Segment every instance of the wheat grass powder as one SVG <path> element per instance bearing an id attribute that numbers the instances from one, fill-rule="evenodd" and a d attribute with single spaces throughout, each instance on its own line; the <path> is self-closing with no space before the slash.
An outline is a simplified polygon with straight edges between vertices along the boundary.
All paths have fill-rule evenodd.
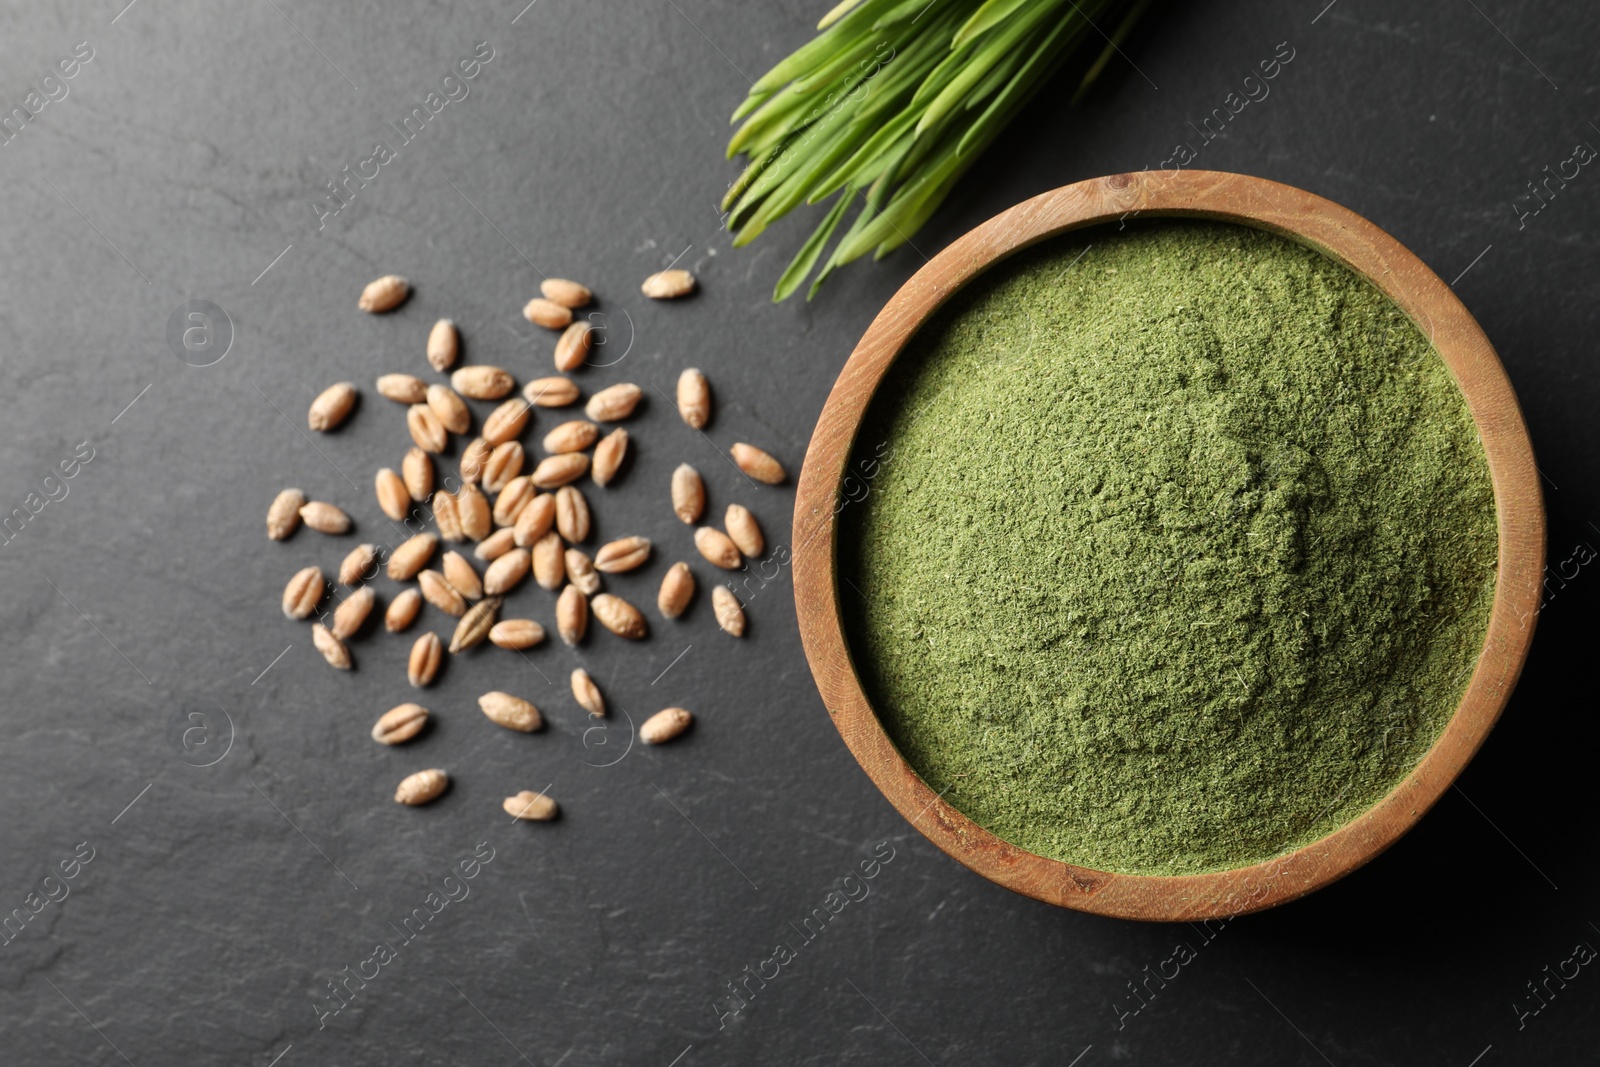
<path id="1" fill-rule="evenodd" d="M 982 827 L 1032 852 L 1103 870 L 1154 875 L 1211 871 L 1260 862 L 1323 836 L 1375 804 L 1426 754 L 1458 704 L 1484 640 L 1496 576 L 1496 519 L 1486 459 L 1463 397 L 1429 340 L 1382 294 L 1341 264 L 1283 238 L 1232 224 L 1168 221 L 1061 237 L 1003 263 L 963 291 L 915 337 L 876 396 L 856 446 L 857 475 L 871 491 L 840 514 L 841 587 L 853 655 L 875 709 L 904 756 L 932 788 Z"/>

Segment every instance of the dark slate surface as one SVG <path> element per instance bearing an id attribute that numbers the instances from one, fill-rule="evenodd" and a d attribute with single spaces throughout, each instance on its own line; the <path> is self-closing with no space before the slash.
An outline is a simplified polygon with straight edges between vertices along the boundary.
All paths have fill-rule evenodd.
<path id="1" fill-rule="evenodd" d="M 0 909 L 39 912 L 0 949 L 0 1047 L 5 1064 L 1479 1064 L 1592 1062 L 1600 980 L 1571 959 L 1600 943 L 1600 873 L 1593 852 L 1593 697 L 1578 677 L 1592 656 L 1596 579 L 1595 254 L 1600 174 L 1591 166 L 1520 223 L 1514 199 L 1582 142 L 1600 146 L 1594 58 L 1600 17 L 1590 4 L 1171 4 L 1082 108 L 1042 98 L 915 244 L 927 254 L 1005 206 L 1048 187 L 1154 165 L 1283 41 L 1294 52 L 1267 99 L 1249 105 L 1194 165 L 1266 175 L 1339 200 L 1396 234 L 1457 289 L 1497 344 L 1523 399 L 1547 480 L 1554 565 L 1540 639 L 1508 715 L 1462 783 L 1390 854 L 1314 898 L 1221 929 L 1137 925 L 1059 911 L 989 885 L 931 847 L 873 791 L 829 723 L 803 664 L 787 571 L 775 567 L 750 604 L 751 635 L 737 646 L 713 627 L 706 601 L 640 647 L 596 639 L 577 656 L 544 646 L 524 659 L 492 650 L 451 667 L 424 699 L 440 724 L 412 749 L 382 750 L 366 737 L 378 712 L 413 695 L 402 678 L 407 641 L 380 636 L 355 641 L 359 670 L 337 676 L 276 608 L 287 575 L 309 561 L 333 567 L 354 538 L 267 543 L 261 520 L 274 491 L 288 483 L 349 507 L 370 539 L 390 534 L 371 501 L 371 471 L 397 462 L 406 442 L 399 413 L 369 383 L 379 372 L 421 368 L 422 337 L 438 315 L 462 322 L 471 359 L 506 364 L 522 378 L 548 367 L 549 338 L 517 314 L 542 272 L 589 280 L 619 364 L 587 372 L 588 383 L 632 379 L 653 389 L 637 428 L 638 460 L 615 491 L 594 491 L 601 536 L 644 530 L 664 548 L 646 574 L 611 584 L 647 604 L 665 561 L 688 554 L 687 532 L 664 517 L 667 472 L 686 458 L 706 472 L 714 501 L 745 500 L 784 542 L 793 488 L 750 488 L 716 452 L 738 438 L 766 444 L 795 470 L 838 367 L 880 304 L 921 261 L 913 250 L 848 271 L 816 303 L 773 307 L 765 299 L 804 224 L 783 225 L 752 250 L 732 250 L 714 206 L 733 169 L 721 159 L 727 116 L 750 78 L 807 38 L 821 5 L 680 1 L 213 5 L 192 0 L 19 5 L 0 13 L 0 98 L 16 104 L 81 41 L 94 57 L 0 150 L 7 255 L 0 264 L 0 511 L 61 493 L 52 468 L 90 450 L 64 496 L 49 502 L 0 549 L 5 740 L 0 744 Z M 696 732 L 672 749 L 627 748 L 627 719 L 588 736 L 560 681 L 576 660 L 637 723 L 643 713 L 681 702 L 700 714 Z M 226 357 L 207 368 L 181 362 L 168 342 L 169 318 L 203 299 L 225 310 L 234 335 Z M 406 145 L 389 128 L 481 42 L 494 50 L 467 96 Z M 707 441 L 680 425 L 654 386 L 669 390 L 679 367 L 705 367 L 719 411 Z M 399 147 L 377 177 L 319 230 L 314 209 L 323 185 L 377 143 Z M 490 728 L 472 705 L 483 689 L 513 689 L 546 706 L 547 734 L 525 737 Z M 369 388 L 346 431 L 313 441 L 300 431 L 318 387 L 350 377 Z M 811 942 L 793 927 L 874 852 L 890 857 L 859 899 Z M 399 953 L 338 1014 L 318 1019 L 327 983 L 385 940 Z M 375 321 L 352 310 L 358 286 L 388 271 L 409 275 L 418 292 L 402 313 Z M 702 277 L 703 293 L 680 306 L 651 305 L 636 294 L 645 274 L 677 258 Z M 412 768 L 449 767 L 456 783 L 443 802 L 407 811 L 388 798 Z M 498 812 L 506 793 L 549 785 L 565 817 L 553 826 L 513 825 Z M 797 955 L 735 1015 L 726 986 L 791 941 Z M 1136 1014 L 1128 985 L 1188 943 L 1196 955 Z M 396 932 L 432 892 L 460 896 L 404 941 Z M 462 859 L 487 854 L 470 880 L 445 880 Z M 518 596 L 549 623 L 550 599 L 534 589 Z"/>

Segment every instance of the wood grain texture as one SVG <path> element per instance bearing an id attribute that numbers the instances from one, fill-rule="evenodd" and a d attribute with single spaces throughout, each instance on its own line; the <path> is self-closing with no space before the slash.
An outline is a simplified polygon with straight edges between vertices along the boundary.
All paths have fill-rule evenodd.
<path id="1" fill-rule="evenodd" d="M 1247 176 L 1201 170 L 1114 175 L 1062 187 L 1017 205 L 958 239 L 914 275 L 877 316 L 847 361 L 821 413 L 799 479 L 793 536 L 795 596 L 803 645 L 824 703 L 847 746 L 880 791 L 925 837 L 972 870 L 1010 889 L 1049 903 L 1111 916 L 1156 921 L 1182 921 L 1243 914 L 1285 903 L 1330 883 L 1375 857 L 1411 828 L 1453 782 L 1486 738 L 1516 683 L 1532 638 L 1544 569 L 1545 519 L 1532 448 L 1513 389 L 1488 338 L 1448 286 L 1400 243 L 1365 218 L 1301 189 Z M 856 437 L 874 392 L 907 341 L 943 302 L 987 268 L 1038 242 L 1069 231 L 1136 216 L 1205 218 L 1253 226 L 1313 247 L 1368 278 L 1408 314 L 1438 350 L 1465 396 L 1485 448 L 1497 506 L 1499 569 L 1490 625 L 1472 679 L 1451 721 L 1425 757 L 1392 791 L 1356 820 L 1320 840 L 1249 867 L 1200 875 L 1136 876 L 1099 871 L 1045 858 L 1004 841 L 971 822 L 924 783 L 889 740 L 866 696 L 849 653 L 837 592 L 835 519 L 847 502 L 839 487 Z"/>

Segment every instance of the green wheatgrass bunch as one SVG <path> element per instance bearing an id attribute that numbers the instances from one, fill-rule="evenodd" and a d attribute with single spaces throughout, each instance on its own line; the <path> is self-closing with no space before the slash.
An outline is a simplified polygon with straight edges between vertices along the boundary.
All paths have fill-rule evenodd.
<path id="1" fill-rule="evenodd" d="M 732 118 L 743 123 L 728 143 L 729 159 L 743 152 L 750 161 L 721 204 L 738 246 L 749 243 L 771 223 L 799 206 L 834 198 L 834 204 L 778 281 L 773 300 L 790 297 L 822 262 L 807 299 L 836 268 L 873 250 L 878 259 L 909 241 L 961 177 L 1050 76 L 1087 42 L 1103 42 L 1102 51 L 1080 80 L 1079 94 L 1096 79 L 1150 0 L 844 0 L 819 22 L 820 34 L 758 80 Z M 859 195 L 862 201 L 853 221 L 823 262 L 823 252 Z"/>

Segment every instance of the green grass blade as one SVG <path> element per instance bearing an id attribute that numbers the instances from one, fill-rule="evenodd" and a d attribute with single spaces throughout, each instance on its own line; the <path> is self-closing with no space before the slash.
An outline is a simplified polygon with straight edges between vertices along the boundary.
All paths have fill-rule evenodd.
<path id="1" fill-rule="evenodd" d="M 910 238 L 900 224 L 915 210 L 924 196 L 930 195 L 947 176 L 942 166 L 924 174 L 897 192 L 890 204 L 852 236 L 841 242 L 834 255 L 841 264 L 850 262 L 871 250 L 876 245 L 894 235 Z"/>
<path id="2" fill-rule="evenodd" d="M 962 160 L 960 165 L 940 183 L 923 196 L 921 204 L 896 224 L 894 232 L 877 246 L 874 252 L 874 260 L 880 260 L 904 244 L 909 243 L 910 239 L 937 210 L 960 178 L 976 159 Z"/>
<path id="3" fill-rule="evenodd" d="M 788 299 L 810 278 L 809 300 L 833 271 L 871 251 L 880 259 L 908 242 L 945 202 L 951 190 L 1051 77 L 1070 59 L 1083 53 L 1097 23 L 1110 22 L 1116 31 L 1088 53 L 1092 61 L 1077 88 L 1079 93 L 1099 76 L 1150 5 L 1150 0 L 833 0 L 814 37 L 771 68 L 749 91 L 735 112 L 728 154 L 748 156 L 749 163 L 722 199 L 736 246 L 747 244 L 797 207 L 838 197 L 778 280 L 773 299 Z M 865 189 L 865 204 L 846 227 L 843 220 L 856 193 Z"/>
<path id="4" fill-rule="evenodd" d="M 1008 83 L 1018 68 L 1026 62 L 1028 57 L 1026 52 L 1020 49 L 1011 49 L 961 101 L 960 108 L 963 111 L 971 110 L 988 98 L 1002 86 Z"/>
<path id="5" fill-rule="evenodd" d="M 826 171 L 812 168 L 819 156 L 828 154 L 831 148 L 842 139 L 847 143 L 822 166 L 831 166 L 869 135 L 866 131 L 853 125 L 851 110 L 841 110 L 801 128 L 794 136 L 769 151 L 761 174 L 744 190 L 729 220 L 730 228 L 741 229 L 761 207 L 761 202 L 784 182 L 789 181 L 797 169 L 818 176 Z"/>
<path id="6" fill-rule="evenodd" d="M 971 44 L 960 49 L 949 51 L 919 87 L 912 100 L 912 106 L 916 106 L 933 97 L 957 75 L 975 48 Z"/>
<path id="7" fill-rule="evenodd" d="M 799 83 L 780 92 L 747 121 L 730 139 L 728 154 L 730 158 L 741 151 L 749 153 L 758 152 L 800 132 L 804 127 L 842 110 L 855 111 L 870 94 L 871 81 L 889 65 L 869 70 L 852 69 L 860 59 L 873 53 L 880 41 L 868 33 L 863 39 L 867 45 L 848 62 L 841 64 L 835 73 L 848 72 L 847 76 L 837 81 L 833 92 L 825 93 L 815 88 L 808 92 L 799 90 Z M 869 88 L 855 96 L 864 84 Z"/>
<path id="8" fill-rule="evenodd" d="M 1086 72 L 1069 103 L 1074 104 L 1078 103 L 1102 72 L 1112 56 L 1120 51 L 1120 48 L 1150 4 L 1151 0 L 1137 0 L 1113 33 L 1103 50 Z"/>
<path id="9" fill-rule="evenodd" d="M 871 32 L 871 23 L 879 13 L 891 6 L 897 0 L 863 0 L 827 29 L 774 66 L 751 87 L 752 92 L 776 89 L 808 73 L 817 66 L 833 57 L 839 48 L 845 46 L 860 34 Z"/>
<path id="10" fill-rule="evenodd" d="M 768 101 L 772 94 L 768 92 L 756 93 L 752 91 L 730 117 L 730 124 L 736 123 L 760 107 Z"/>
<path id="11" fill-rule="evenodd" d="M 865 205 L 852 222 L 851 226 L 834 250 L 808 292 L 807 301 L 811 300 L 825 280 L 840 266 L 844 263 L 839 254 L 840 249 L 871 222 L 889 196 L 895 171 L 891 168 L 867 190 Z"/>
<path id="12" fill-rule="evenodd" d="M 890 34 L 873 31 L 867 33 L 848 47 L 840 50 L 839 54 L 810 73 L 794 82 L 793 91 L 805 93 L 815 92 L 837 79 L 848 81 L 852 78 L 852 68 L 867 65 L 874 54 L 881 54 L 884 49 L 893 49 L 896 39 Z"/>
<path id="13" fill-rule="evenodd" d="M 860 3 L 862 0 L 842 0 L 827 13 L 818 23 L 816 28 L 820 31 L 826 29 Z"/>
<path id="14" fill-rule="evenodd" d="M 803 95 L 786 91 L 775 94 L 732 135 L 727 148 L 727 157 L 731 158 L 741 152 L 752 153 L 760 151 L 763 146 L 760 142 L 764 135 L 777 131 L 779 139 L 793 132 L 791 121 L 797 113 L 803 113 L 806 108 L 815 103 Z"/>
<path id="15" fill-rule="evenodd" d="M 1088 25 L 1075 17 L 1065 18 L 1043 38 L 1026 63 L 974 122 L 958 143 L 957 154 L 964 154 L 986 135 L 997 134 L 1009 119 L 1042 85 L 1054 68 L 1054 62 L 1062 52 L 1085 33 Z"/>
<path id="16" fill-rule="evenodd" d="M 991 28 L 1002 23 L 1032 0 L 987 0 L 968 20 L 958 31 L 952 41 L 952 48 L 958 48 L 975 39 Z"/>
<path id="17" fill-rule="evenodd" d="M 814 298 L 822 285 L 835 270 L 846 262 L 839 257 L 839 250 L 843 244 L 867 225 L 875 216 L 886 194 L 880 182 L 875 182 L 867 196 L 867 203 L 853 221 L 850 228 L 835 249 L 809 289 L 806 298 L 808 302 Z"/>
<path id="18" fill-rule="evenodd" d="M 874 108 L 886 107 L 891 100 L 898 105 L 909 104 L 912 95 L 946 53 L 940 31 L 923 32 L 906 42 L 904 47 L 897 47 L 895 52 L 866 83 L 869 97 Z"/>
<path id="19" fill-rule="evenodd" d="M 760 154 L 752 158 L 744 170 L 726 192 L 721 204 L 721 211 L 729 211 L 745 194 L 749 187 L 765 169 L 771 158 L 772 152 Z"/>
<path id="20" fill-rule="evenodd" d="M 847 159 L 816 185 L 817 189 L 807 201 L 815 203 L 846 184 L 862 185 L 865 181 L 859 179 L 863 171 L 902 140 L 909 144 L 906 136 L 917 117 L 915 111 L 903 111 L 881 127 Z"/>
<path id="21" fill-rule="evenodd" d="M 764 199 L 759 208 L 748 219 L 753 224 L 758 222 L 763 226 L 781 217 L 804 200 L 818 178 L 858 145 L 849 124 L 841 123 L 827 137 L 826 141 L 806 155 L 796 153 L 788 172 Z"/>
<path id="22" fill-rule="evenodd" d="M 855 195 L 854 187 L 846 187 L 840 194 L 835 204 L 819 226 L 808 239 L 786 269 L 776 285 L 772 299 L 774 303 L 784 301 L 796 291 L 815 267 L 825 246 L 838 226 Z"/>
<path id="23" fill-rule="evenodd" d="M 984 39 L 960 71 L 929 104 L 917 128 L 919 134 L 936 123 L 961 103 L 968 92 L 977 85 L 992 68 L 1012 54 L 1017 45 L 1061 5 L 1047 0 L 1037 3 L 1034 9 L 1016 18 Z"/>
<path id="24" fill-rule="evenodd" d="M 903 0 L 897 6 L 879 16 L 874 25 L 874 29 L 881 29 L 908 19 L 919 22 L 929 9 L 938 6 L 947 0 Z M 953 0 L 956 7 L 970 7 L 973 0 Z"/>
<path id="25" fill-rule="evenodd" d="M 961 19 L 962 11 L 958 5 L 927 16 L 925 21 L 906 28 L 901 43 L 897 44 L 895 56 L 885 64 L 885 69 L 898 89 L 901 80 L 921 82 L 933 68 L 948 56 L 948 36 Z"/>

